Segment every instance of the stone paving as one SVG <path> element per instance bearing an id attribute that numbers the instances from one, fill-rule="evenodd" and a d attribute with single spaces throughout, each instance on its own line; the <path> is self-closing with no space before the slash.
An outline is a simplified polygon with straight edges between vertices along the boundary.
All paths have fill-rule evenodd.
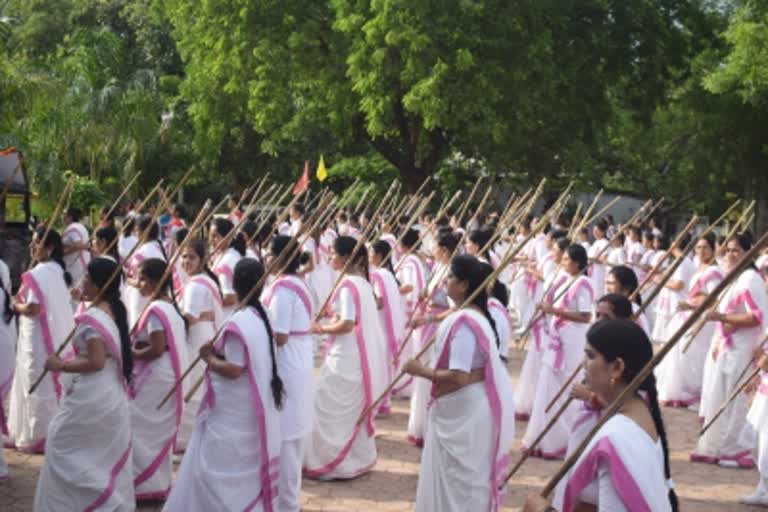
<path id="1" fill-rule="evenodd" d="M 413 510 L 419 466 L 420 452 L 405 441 L 408 415 L 408 402 L 394 401 L 392 416 L 377 422 L 378 463 L 370 474 L 353 481 L 341 482 L 318 482 L 307 480 L 303 482 L 302 507 L 303 512 L 404 511 Z M 708 512 L 747 511 L 761 509 L 737 504 L 738 497 L 751 492 L 758 479 L 757 470 L 724 469 L 714 466 L 688 463 L 688 454 L 695 444 L 698 427 L 695 414 L 686 410 L 664 409 L 664 415 L 670 438 L 673 476 L 683 511 Z M 8 512 L 32 511 L 35 483 L 43 457 L 27 455 L 5 450 L 5 456 L 10 466 L 10 479 L 0 483 L 0 511 Z M 526 495 L 542 488 L 551 474 L 558 468 L 558 462 L 529 459 L 512 481 L 506 498 L 504 511 L 519 510 Z M 521 363 L 521 354 L 515 354 L 510 363 L 513 379 L 517 376 Z M 160 511 L 161 504 L 144 504 L 139 511 Z M 526 424 L 517 423 L 517 437 L 521 437 Z"/>

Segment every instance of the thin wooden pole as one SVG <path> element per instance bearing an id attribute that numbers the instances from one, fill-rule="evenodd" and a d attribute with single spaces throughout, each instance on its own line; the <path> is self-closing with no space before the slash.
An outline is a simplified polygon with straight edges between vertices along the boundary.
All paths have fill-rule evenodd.
<path id="1" fill-rule="evenodd" d="M 535 447 L 540 443 L 547 434 L 554 426 L 562 415 L 574 400 L 572 397 L 569 397 L 561 406 L 537 436 L 531 444 L 521 455 L 516 464 L 511 469 L 507 475 L 502 486 L 506 484 L 522 466 L 525 462 L 534 452 Z"/>

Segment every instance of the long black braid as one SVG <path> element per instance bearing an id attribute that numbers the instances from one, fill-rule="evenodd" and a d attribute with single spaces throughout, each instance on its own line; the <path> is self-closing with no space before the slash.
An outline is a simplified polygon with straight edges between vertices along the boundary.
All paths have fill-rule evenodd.
<path id="1" fill-rule="evenodd" d="M 278 409 L 282 408 L 285 392 L 284 385 L 278 373 L 273 334 L 269 318 L 259 298 L 261 294 L 261 289 L 257 289 L 251 296 L 247 305 L 254 308 L 261 318 L 267 332 L 271 360 L 272 376 L 270 384 L 275 405 Z M 239 300 L 243 300 L 258 283 L 265 272 L 263 265 L 257 260 L 250 258 L 242 258 L 235 266 L 233 277 L 233 284 Z"/>
<path id="2" fill-rule="evenodd" d="M 667 480 L 671 479 L 671 471 L 669 459 L 669 452 L 668 441 L 666 432 L 658 401 L 658 394 L 655 376 L 651 373 L 647 379 L 642 383 L 639 389 L 648 392 L 648 405 L 656 429 L 662 444 L 664 456 L 664 469 Z M 669 495 L 669 499 L 673 511 L 678 511 L 678 500 L 674 490 L 670 488 Z"/>

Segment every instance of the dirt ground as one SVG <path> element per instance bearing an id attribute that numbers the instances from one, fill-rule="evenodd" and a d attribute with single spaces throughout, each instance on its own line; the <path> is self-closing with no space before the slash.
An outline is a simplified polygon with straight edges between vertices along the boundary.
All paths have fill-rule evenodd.
<path id="1" fill-rule="evenodd" d="M 317 482 L 304 479 L 302 494 L 302 511 L 307 512 L 343 512 L 362 511 L 366 512 L 405 511 L 413 509 L 419 468 L 420 451 L 406 442 L 406 429 L 408 417 L 408 401 L 394 401 L 392 414 L 389 418 L 377 421 L 378 462 L 372 472 L 353 481 L 339 482 Z M 707 512 L 746 511 L 760 509 L 737 504 L 739 497 L 752 491 L 758 479 L 757 470 L 725 469 L 714 466 L 688 463 L 688 455 L 695 445 L 698 426 L 694 413 L 686 410 L 664 409 L 664 415 L 670 440 L 673 478 L 683 511 Z M 7 512 L 31 511 L 36 481 L 43 457 L 5 450 L 5 456 L 10 466 L 10 479 L 0 483 L 0 510 Z M 507 493 L 504 511 L 519 510 L 526 495 L 543 487 L 549 476 L 555 472 L 560 463 L 530 458 L 512 481 Z M 522 355 L 516 352 L 510 362 L 511 373 L 516 380 L 521 364 Z M 144 504 L 139 510 L 146 511 L 161 510 L 162 504 Z M 517 438 L 521 438 L 526 424 L 517 422 Z"/>

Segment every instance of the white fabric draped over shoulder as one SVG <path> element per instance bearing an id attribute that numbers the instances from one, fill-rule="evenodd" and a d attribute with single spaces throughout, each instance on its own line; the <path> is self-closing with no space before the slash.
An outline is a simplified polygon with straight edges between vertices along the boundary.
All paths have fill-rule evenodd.
<path id="1" fill-rule="evenodd" d="M 183 314 L 196 320 L 189 325 L 187 336 L 187 352 L 191 360 L 196 357 L 201 346 L 211 340 L 223 320 L 222 297 L 217 284 L 212 278 L 205 273 L 200 273 L 191 277 L 184 290 L 180 308 Z M 176 451 L 180 451 L 185 448 L 193 430 L 196 416 L 202 401 L 203 392 L 199 389 L 184 406 L 182 420 L 176 440 Z M 196 365 L 185 380 L 183 386 L 187 386 L 189 382 L 195 382 L 204 375 L 202 365 Z M 213 319 L 200 319 L 204 313 L 213 314 Z"/>
<path id="2" fill-rule="evenodd" d="M 274 333 L 288 335 L 288 341 L 277 349 L 277 365 L 279 374 L 285 386 L 286 398 L 281 413 L 281 432 L 283 441 L 303 438 L 311 431 L 314 398 L 313 357 L 314 347 L 311 334 L 311 324 L 316 306 L 306 283 L 300 277 L 289 275 L 280 275 L 263 294 L 263 303 L 270 311 L 272 319 L 272 328 Z"/>
<path id="3" fill-rule="evenodd" d="M 135 506 L 133 480 L 131 466 L 131 428 L 129 398 L 123 374 L 119 331 L 113 319 L 104 311 L 92 307 L 76 319 L 77 330 L 73 339 L 73 347 L 76 354 L 87 354 L 87 341 L 98 340 L 104 343 L 106 355 L 105 365 L 101 370 L 82 374 L 62 374 L 62 381 L 65 391 L 60 408 L 50 423 L 45 450 L 45 459 L 37 484 L 34 506 L 36 512 L 57 512 L 65 510 L 132 510 Z"/>
<path id="4" fill-rule="evenodd" d="M 223 503 L 231 510 L 275 511 L 277 504 L 280 449 L 281 445 L 280 418 L 271 390 L 272 366 L 268 334 L 264 323 L 255 308 L 249 307 L 236 312 L 227 323 L 222 334 L 214 344 L 215 350 L 229 362 L 243 367 L 246 371 L 235 379 L 229 379 L 209 370 L 205 372 L 206 390 L 202 408 L 170 494 L 162 510 L 170 512 L 207 512 L 221 509 Z"/>
<path id="5" fill-rule="evenodd" d="M 528 420 L 532 411 L 540 374 L 542 357 L 549 344 L 548 323 L 545 316 L 542 316 L 531 325 L 526 355 L 521 369 L 515 399 L 517 420 Z M 561 271 L 556 274 L 551 275 L 545 282 L 546 295 L 543 299 L 548 303 L 552 303 L 556 292 L 568 279 L 568 273 Z M 523 328 L 527 327 L 526 323 Z"/>
<path id="6" fill-rule="evenodd" d="M 37 264 L 31 271 L 22 274 L 22 285 L 17 295 L 24 303 L 37 303 L 41 311 L 36 316 L 20 315 L 16 357 L 16 367 L 11 392 L 8 425 L 10 437 L 19 450 L 38 452 L 43 449 L 49 422 L 57 410 L 62 391 L 60 376 L 49 372 L 33 394 L 28 394 L 32 383 L 42 374 L 46 359 L 55 352 L 74 326 L 74 321 L 63 270 L 56 262 L 49 261 Z"/>
<path id="7" fill-rule="evenodd" d="M 393 378 L 393 374 L 396 369 L 395 364 L 395 359 L 405 335 L 406 324 L 405 309 L 399 287 L 394 275 L 387 269 L 376 268 L 370 271 L 370 281 L 376 295 L 381 301 L 382 307 L 379 311 L 380 323 L 384 329 L 386 339 L 387 367 L 388 382 Z"/>
<path id="8" fill-rule="evenodd" d="M 307 237 L 303 244 L 303 250 L 312 254 L 313 270 L 304 276 L 309 288 L 315 302 L 319 303 L 324 300 L 331 293 L 334 282 L 334 273 L 328 262 L 328 251 L 323 249 L 322 243 L 317 243 L 313 237 Z"/>
<path id="9" fill-rule="evenodd" d="M 482 313 L 466 308 L 451 314 L 439 325 L 436 344 L 433 348 L 433 367 L 437 369 L 450 369 L 461 348 L 455 345 L 458 333 L 462 330 L 474 340 L 474 353 L 462 363 L 469 368 L 476 366 L 471 362 L 482 360 L 484 371 L 484 380 L 464 387 L 457 391 L 435 398 L 430 407 L 426 436 L 417 489 L 416 510 L 422 512 L 497 511 L 501 505 L 501 496 L 498 489 L 506 473 L 515 432 L 514 403 L 511 379 L 500 359 L 491 325 Z M 434 386 L 431 394 L 436 397 Z"/>
<path id="10" fill-rule="evenodd" d="M 664 471 L 663 452 L 660 439 L 654 441 L 637 423 L 625 416 L 616 414 L 601 427 L 572 468 L 556 489 L 553 504 L 560 512 L 573 512 L 581 502 L 598 506 L 598 510 L 666 512 L 671 510 Z"/>
<path id="11" fill-rule="evenodd" d="M 549 412 L 545 411 L 546 407 L 555 397 L 558 391 L 583 359 L 583 352 L 589 323 L 569 321 L 562 316 L 551 315 L 548 319 L 548 342 L 544 350 L 530 419 L 522 441 L 523 449 L 528 449 L 566 399 L 565 395 L 560 397 Z M 588 313 L 592 311 L 594 303 L 594 293 L 591 279 L 583 274 L 569 278 L 554 292 L 554 306 L 573 313 Z M 571 404 L 559 418 L 554 426 L 540 442 L 539 447 L 535 449 L 534 455 L 546 458 L 562 458 L 566 450 L 571 424 L 576 413 L 575 404 Z"/>
<path id="12" fill-rule="evenodd" d="M 380 362 L 386 360 L 384 331 L 380 323 L 372 288 L 366 279 L 358 276 L 346 276 L 340 284 L 332 301 L 334 310 L 342 320 L 354 320 L 355 326 L 350 333 L 330 337 L 330 346 L 320 373 L 317 389 L 313 430 L 306 439 L 304 475 L 314 478 L 354 478 L 369 471 L 375 463 L 377 455 L 374 434 L 373 414 L 358 426 L 358 419 L 362 413 L 385 388 L 388 376 Z"/>
<path id="13" fill-rule="evenodd" d="M 186 336 L 184 321 L 171 303 L 157 300 L 150 304 L 138 324 L 135 335 L 138 340 L 146 341 L 152 332 L 162 331 L 165 337 L 167 350 L 159 357 L 150 361 L 135 361 L 132 386 L 131 421 L 133 440 L 133 473 L 137 499 L 163 499 L 167 496 L 171 482 L 171 454 L 182 418 L 183 404 L 183 388 L 179 385 L 174 395 L 160 410 L 156 409 L 166 392 L 181 376 L 188 363 Z"/>
<path id="14" fill-rule="evenodd" d="M 589 267 L 589 276 L 591 277 L 595 287 L 595 297 L 598 298 L 602 296 L 605 292 L 605 281 L 607 270 L 605 263 L 592 262 Z M 605 248 L 609 245 L 609 241 L 604 238 L 595 241 L 591 246 L 587 256 L 591 259 L 600 257 L 601 259 L 607 257 L 609 250 Z"/>

